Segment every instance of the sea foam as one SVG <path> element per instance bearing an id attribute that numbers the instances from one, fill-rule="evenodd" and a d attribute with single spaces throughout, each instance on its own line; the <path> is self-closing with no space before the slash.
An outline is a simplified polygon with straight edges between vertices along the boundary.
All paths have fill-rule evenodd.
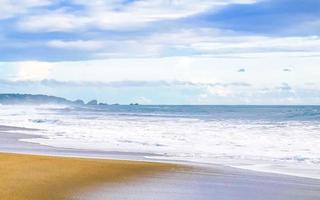
<path id="1" fill-rule="evenodd" d="M 268 106 L 264 107 L 250 106 L 165 106 L 118 106 L 66 107 L 52 106 L 1 106 L 0 117 L 0 124 L 40 129 L 34 133 L 45 137 L 24 140 L 50 146 L 94 150 L 149 153 L 158 154 L 160 158 L 199 162 L 225 164 L 250 169 L 265 171 L 292 171 L 293 166 L 297 165 L 312 169 L 314 174 L 314 169 L 320 169 L 320 124 L 319 115 L 320 107 L 277 107 Z M 299 170 L 289 173 L 299 175 Z M 284 167 L 271 167 L 280 165 Z M 303 177 L 306 174 L 304 169 Z"/>

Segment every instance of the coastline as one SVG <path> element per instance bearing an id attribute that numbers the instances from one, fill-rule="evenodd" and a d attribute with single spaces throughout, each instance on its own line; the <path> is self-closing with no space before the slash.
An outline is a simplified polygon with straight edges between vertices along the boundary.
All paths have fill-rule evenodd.
<path id="1" fill-rule="evenodd" d="M 263 172 L 284 174 L 302 177 L 320 179 L 318 148 L 319 139 L 317 123 L 312 120 L 305 123 L 303 118 L 292 121 L 290 110 L 296 110 L 294 114 L 300 116 L 298 112 L 311 110 L 312 107 L 303 108 L 291 107 L 286 108 L 257 106 L 241 107 L 227 107 L 207 106 L 203 107 L 177 106 L 165 107 L 167 106 L 112 107 L 72 108 L 47 105 L 45 106 L 33 106 L 9 107 L 5 106 L 1 118 L 2 123 L 7 125 L 39 129 L 34 131 L 22 130 L 18 132 L 31 135 L 22 135 L 18 140 L 24 143 L 18 148 L 8 150 L 16 152 L 50 155 L 97 158 L 105 158 L 154 161 L 159 162 L 172 162 L 194 164 L 222 165 Z M 265 116 L 255 115 L 266 110 L 270 113 Z M 177 118 L 174 116 L 183 109 L 182 115 Z M 231 111 L 235 116 L 227 114 L 224 109 Z M 280 118 L 273 118 L 280 113 L 278 109 L 282 110 Z M 158 116 L 154 112 L 164 113 Z M 183 129 L 190 125 L 190 129 Z M 243 119 L 237 122 L 236 118 Z M 16 133 L 13 129 L 11 132 Z"/>
<path id="2" fill-rule="evenodd" d="M 68 193 L 68 199 L 85 200 L 102 200 L 106 198 L 113 199 L 128 199 L 128 194 L 130 200 L 147 199 L 183 199 L 190 200 L 194 199 L 205 200 L 209 200 L 214 196 L 222 200 L 238 200 L 249 199 L 270 200 L 268 199 L 285 200 L 293 199 L 302 200 L 315 200 L 320 199 L 320 181 L 316 179 L 303 178 L 278 174 L 266 173 L 217 165 L 201 165 L 193 163 L 183 163 L 187 168 L 180 170 L 182 166 L 177 162 L 170 163 L 170 161 L 156 160 L 155 161 L 145 158 L 152 155 L 129 153 L 89 151 L 81 150 L 56 148 L 20 141 L 20 139 L 26 138 L 39 137 L 33 135 L 19 134 L 19 130 L 14 127 L 5 127 L 11 131 L 7 132 L 3 127 L 0 130 L 0 151 L 5 152 L 18 153 L 21 155 L 13 154 L 18 156 L 37 157 L 40 155 L 48 155 L 39 157 L 62 160 L 79 160 L 91 163 L 115 162 L 121 166 L 125 163 L 139 163 L 140 168 L 145 163 L 152 163 L 151 168 L 156 169 L 149 172 L 145 170 L 139 171 L 145 167 L 133 170 L 123 170 L 124 174 L 131 172 L 127 181 L 113 181 L 111 185 L 110 179 L 101 180 L 92 184 L 87 182 L 82 185 L 73 185 L 71 189 L 73 194 Z M 164 166 L 161 170 L 155 166 Z M 167 166 L 179 166 L 173 168 Z M 37 165 L 36 162 L 29 162 L 34 164 Z M 153 195 L 155 191 L 158 195 Z M 37 156 L 29 154 L 36 154 Z"/>
<path id="3" fill-rule="evenodd" d="M 169 164 L 135 161 L 125 161 L 101 159 L 73 158 L 5 153 L 0 153 L 0 172 L 1 176 L 0 185 L 0 196 L 5 199 L 22 200 L 27 199 L 40 200 L 44 199 L 51 200 L 85 200 L 126 199 L 132 200 L 145 199 L 161 200 L 165 199 L 176 200 L 180 199 L 191 200 L 197 199 L 202 200 L 210 200 L 214 197 L 220 200 L 238 200 L 251 199 L 268 200 L 272 199 L 277 200 L 316 200 L 320 198 L 320 182 L 315 180 L 286 176 L 276 176 L 272 174 L 266 174 L 221 167 L 208 168 L 202 167 L 191 167 Z"/>

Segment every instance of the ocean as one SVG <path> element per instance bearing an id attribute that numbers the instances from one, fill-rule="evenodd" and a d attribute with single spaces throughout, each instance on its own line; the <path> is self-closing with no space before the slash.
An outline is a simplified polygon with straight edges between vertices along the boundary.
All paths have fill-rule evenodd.
<path id="1" fill-rule="evenodd" d="M 202 163 L 220 164 L 249 169 L 316 178 L 320 178 L 320 106 L 204 106 L 122 105 L 86 106 L 79 107 L 55 105 L 41 105 L 37 106 L 31 105 L 0 105 L 0 124 L 14 126 L 40 129 L 32 134 L 43 136 L 39 138 L 27 139 L 25 141 L 57 147 L 109 151 L 130 152 L 154 154 L 153 159 L 175 160 Z"/>

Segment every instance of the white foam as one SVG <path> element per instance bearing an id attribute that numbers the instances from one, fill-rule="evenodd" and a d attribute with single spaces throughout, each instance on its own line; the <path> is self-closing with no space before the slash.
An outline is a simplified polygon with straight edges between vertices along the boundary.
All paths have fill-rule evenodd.
<path id="1" fill-rule="evenodd" d="M 99 112 L 87 112 L 85 115 L 79 111 L 67 112 L 57 111 L 55 106 L 1 106 L 0 117 L 0 124 L 40 129 L 42 130 L 34 133 L 46 137 L 34 139 L 26 139 L 25 141 L 38 143 L 44 145 L 81 149 L 115 151 L 153 153 L 162 154 L 168 158 L 201 162 L 229 164 L 235 166 L 245 166 L 258 169 L 255 164 L 265 164 L 272 167 L 269 163 L 286 166 L 298 164 L 306 167 L 320 166 L 320 122 L 308 122 L 294 121 L 282 123 L 274 123 L 259 121 L 228 120 L 216 121 L 207 121 L 194 118 L 170 117 L 153 116 L 153 117 L 130 115 L 110 115 Z"/>
<path id="2" fill-rule="evenodd" d="M 301 163 L 289 164 L 288 163 L 284 164 L 278 163 L 280 164 L 262 164 L 242 165 L 234 165 L 233 167 L 239 168 L 242 169 L 252 170 L 262 172 L 272 173 L 288 175 L 293 176 L 309 178 L 320 179 L 320 174 L 319 165 L 311 164 L 306 165 Z"/>

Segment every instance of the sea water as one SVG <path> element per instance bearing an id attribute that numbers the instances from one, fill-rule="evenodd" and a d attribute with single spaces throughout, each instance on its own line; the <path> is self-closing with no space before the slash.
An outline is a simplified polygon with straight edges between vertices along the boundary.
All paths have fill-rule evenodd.
<path id="1" fill-rule="evenodd" d="M 34 133 L 44 137 L 31 139 L 25 141 L 58 147 L 94 150 L 147 153 L 159 155 L 152 158 L 179 160 L 206 163 L 219 163 L 249 169 L 320 178 L 320 106 L 197 106 L 119 105 L 87 106 L 55 106 L 51 105 L 42 106 L 2 105 L 0 111 L 0 124 L 40 129 Z"/>

